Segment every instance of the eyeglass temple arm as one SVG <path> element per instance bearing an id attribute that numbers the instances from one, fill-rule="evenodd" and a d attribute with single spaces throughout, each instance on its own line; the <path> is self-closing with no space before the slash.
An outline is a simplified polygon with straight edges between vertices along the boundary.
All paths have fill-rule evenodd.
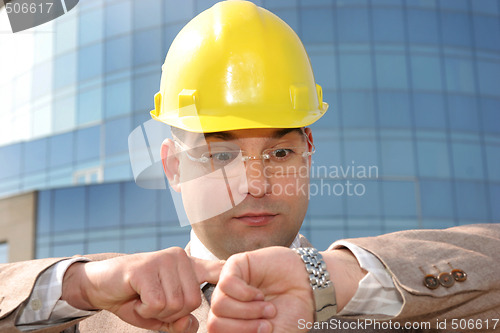
<path id="1" fill-rule="evenodd" d="M 309 151 L 302 153 L 303 157 L 307 157 L 313 155 L 315 153 L 316 149 L 314 144 L 310 139 L 306 132 L 305 133 L 305 128 L 302 128 L 302 132 L 306 138 L 308 144 L 312 146 L 312 149 L 309 153 Z"/>

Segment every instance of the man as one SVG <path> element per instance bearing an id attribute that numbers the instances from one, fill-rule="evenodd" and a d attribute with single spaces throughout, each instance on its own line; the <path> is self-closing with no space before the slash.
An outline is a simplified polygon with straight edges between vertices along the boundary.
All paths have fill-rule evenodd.
<path id="1" fill-rule="evenodd" d="M 472 318 L 492 328 L 500 306 L 498 270 L 500 235 L 499 226 L 475 226 L 443 231 L 416 231 L 336 243 L 320 257 L 314 250 L 303 250 L 312 245 L 298 233 L 307 209 L 308 194 L 302 190 L 309 182 L 309 169 L 314 148 L 312 132 L 307 127 L 326 113 L 327 104 L 322 101 L 321 87 L 316 85 L 307 55 L 298 37 L 284 22 L 266 10 L 244 1 L 221 2 L 197 16 L 179 34 L 172 44 L 165 62 L 160 91 L 155 97 L 153 118 L 172 126 L 173 137 L 164 141 L 160 149 L 164 171 L 172 188 L 182 195 L 185 211 L 192 225 L 191 241 L 185 250 L 173 248 L 151 253 L 128 255 L 107 254 L 69 259 L 48 259 L 3 266 L 0 271 L 0 332 L 37 329 L 41 332 L 142 332 L 146 330 L 176 332 L 288 332 L 314 330 L 313 319 L 372 317 L 405 321 L 434 320 L 433 327 L 437 327 L 436 319 Z M 330 327 L 320 327 L 325 331 L 337 331 Z M 313 281 L 319 288 L 312 289 Z"/>

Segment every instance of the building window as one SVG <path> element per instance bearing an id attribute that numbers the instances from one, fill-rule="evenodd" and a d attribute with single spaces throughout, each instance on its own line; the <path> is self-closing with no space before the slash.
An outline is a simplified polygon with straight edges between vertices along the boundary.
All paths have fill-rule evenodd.
<path id="1" fill-rule="evenodd" d="M 82 184 L 101 183 L 103 180 L 103 168 L 101 167 L 97 167 L 93 168 L 90 168 L 82 170 L 78 170 L 73 173 L 73 184 L 75 185 Z"/>
<path id="2" fill-rule="evenodd" d="M 0 264 L 5 263 L 6 263 L 9 261 L 8 258 L 9 251 L 8 250 L 8 244 L 7 242 L 3 242 L 1 243 L 0 244 Z"/>

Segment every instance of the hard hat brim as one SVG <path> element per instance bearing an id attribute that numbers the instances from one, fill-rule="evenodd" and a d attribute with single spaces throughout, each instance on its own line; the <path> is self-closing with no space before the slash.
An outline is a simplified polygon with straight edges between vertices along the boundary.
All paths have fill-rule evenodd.
<path id="1" fill-rule="evenodd" d="M 228 112 L 222 117 L 219 111 L 210 112 L 210 110 L 206 110 L 203 115 L 198 115 L 195 110 L 188 111 L 193 115 L 186 115 L 179 118 L 179 110 L 174 110 L 157 115 L 155 109 L 150 112 L 153 119 L 186 131 L 198 133 L 207 133 L 245 129 L 262 128 L 298 128 L 311 125 L 323 116 L 326 112 L 328 108 L 328 103 L 323 102 L 320 109 L 312 111 L 310 110 L 296 110 L 286 113 L 280 113 L 281 117 L 277 120 L 276 117 L 269 117 L 269 110 L 251 110 L 251 108 L 238 108 L 237 112 Z"/>

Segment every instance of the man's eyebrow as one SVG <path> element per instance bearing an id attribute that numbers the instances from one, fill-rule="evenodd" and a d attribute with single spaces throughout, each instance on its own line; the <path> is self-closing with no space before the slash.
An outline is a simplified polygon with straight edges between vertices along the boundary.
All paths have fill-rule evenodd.
<path id="1" fill-rule="evenodd" d="M 224 140 L 229 140 L 234 139 L 233 135 L 227 132 L 212 132 L 208 133 L 197 133 L 197 135 L 195 139 L 194 140 L 194 144 L 195 144 L 203 140 L 204 141 L 209 138 L 218 138 Z"/>
<path id="2" fill-rule="evenodd" d="M 230 140 L 235 139 L 235 136 L 232 134 L 228 132 L 213 132 L 209 133 L 204 133 L 205 139 L 212 138 L 217 138 L 223 140 Z"/>
<path id="3" fill-rule="evenodd" d="M 300 128 L 283 128 L 285 129 L 281 129 L 273 133 L 272 138 L 277 139 L 282 137 L 289 133 L 296 131 L 297 131 L 300 133 L 302 133 L 302 129 Z"/>
<path id="4" fill-rule="evenodd" d="M 204 133 L 204 138 L 207 139 L 211 138 L 215 138 L 223 140 L 233 140 L 237 138 L 230 132 L 226 132 L 222 131 L 224 132 L 216 132 Z M 293 131 L 297 131 L 301 134 L 301 128 L 283 128 L 285 129 L 281 129 L 274 131 L 269 138 L 278 139 Z M 197 141 L 203 137 L 199 136 L 197 140 L 195 141 Z"/>

